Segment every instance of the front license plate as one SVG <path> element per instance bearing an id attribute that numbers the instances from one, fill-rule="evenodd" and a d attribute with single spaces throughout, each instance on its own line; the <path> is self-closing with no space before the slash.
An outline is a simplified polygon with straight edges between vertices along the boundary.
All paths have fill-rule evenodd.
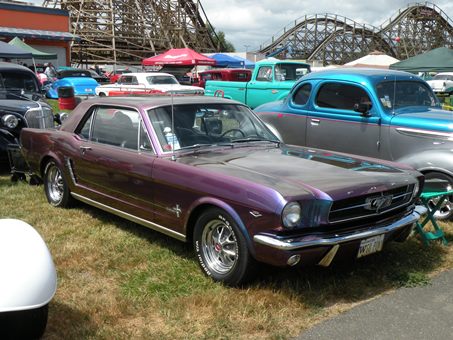
<path id="1" fill-rule="evenodd" d="M 383 246 L 384 240 L 385 235 L 383 234 L 381 235 L 375 236 L 361 241 L 357 256 L 357 258 L 363 257 L 371 254 L 374 253 L 381 251 Z"/>

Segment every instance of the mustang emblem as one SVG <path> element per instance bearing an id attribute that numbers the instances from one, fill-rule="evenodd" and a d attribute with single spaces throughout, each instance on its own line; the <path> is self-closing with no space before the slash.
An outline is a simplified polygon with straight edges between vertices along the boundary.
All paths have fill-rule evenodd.
<path id="1" fill-rule="evenodd" d="M 392 195 L 388 195 L 386 196 L 374 197 L 370 197 L 366 199 L 364 208 L 368 210 L 374 210 L 377 212 L 381 211 L 380 210 L 389 206 L 392 204 L 393 197 Z"/>

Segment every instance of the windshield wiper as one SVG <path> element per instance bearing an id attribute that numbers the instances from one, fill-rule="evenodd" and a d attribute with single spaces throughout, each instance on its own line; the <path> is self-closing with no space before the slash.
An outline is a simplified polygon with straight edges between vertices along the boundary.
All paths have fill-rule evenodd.
<path id="1" fill-rule="evenodd" d="M 198 143 L 200 144 L 196 144 L 188 146 L 181 147 L 179 150 L 183 150 L 198 149 L 200 148 L 212 146 L 214 144 L 208 144 Z M 177 151 L 176 149 L 175 151 Z"/>
<path id="2" fill-rule="evenodd" d="M 21 93 L 20 94 L 9 91 L 11 90 L 2 89 L 0 91 L 17 98 L 29 101 L 38 101 L 39 99 L 43 99 L 41 95 L 37 93 L 33 93 L 32 96 L 32 98 L 30 98 Z M 36 97 L 38 99 L 32 99 Z"/>
<path id="3" fill-rule="evenodd" d="M 280 141 L 276 140 L 272 140 L 268 139 L 254 137 L 250 137 L 248 138 L 244 138 L 232 140 L 231 143 L 237 143 L 256 142 L 264 142 L 275 143 L 280 144 Z"/>

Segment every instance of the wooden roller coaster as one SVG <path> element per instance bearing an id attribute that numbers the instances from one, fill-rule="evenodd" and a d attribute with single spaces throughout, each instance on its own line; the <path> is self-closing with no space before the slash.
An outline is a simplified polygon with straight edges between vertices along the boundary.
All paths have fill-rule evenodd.
<path id="1" fill-rule="evenodd" d="M 286 58 L 301 59 L 320 62 L 324 65 L 335 64 L 343 64 L 363 56 L 373 51 L 378 50 L 399 59 L 404 59 L 441 46 L 453 47 L 453 22 L 439 7 L 434 4 L 426 2 L 411 4 L 401 10 L 379 27 L 365 24 L 360 24 L 348 18 L 330 14 L 307 15 L 298 19 L 292 24 L 283 28 L 275 37 L 261 45 L 259 52 L 269 55 L 281 55 Z"/>

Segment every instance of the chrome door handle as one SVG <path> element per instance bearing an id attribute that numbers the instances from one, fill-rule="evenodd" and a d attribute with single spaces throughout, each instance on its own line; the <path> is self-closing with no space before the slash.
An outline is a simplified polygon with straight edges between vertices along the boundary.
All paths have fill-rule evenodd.
<path id="1" fill-rule="evenodd" d="M 318 126 L 320 124 L 320 120 L 318 119 L 311 119 L 311 125 L 316 126 Z"/>
<path id="2" fill-rule="evenodd" d="M 79 149 L 80 149 L 82 154 L 85 154 L 86 151 L 91 150 L 91 147 L 89 146 L 80 146 Z"/>

